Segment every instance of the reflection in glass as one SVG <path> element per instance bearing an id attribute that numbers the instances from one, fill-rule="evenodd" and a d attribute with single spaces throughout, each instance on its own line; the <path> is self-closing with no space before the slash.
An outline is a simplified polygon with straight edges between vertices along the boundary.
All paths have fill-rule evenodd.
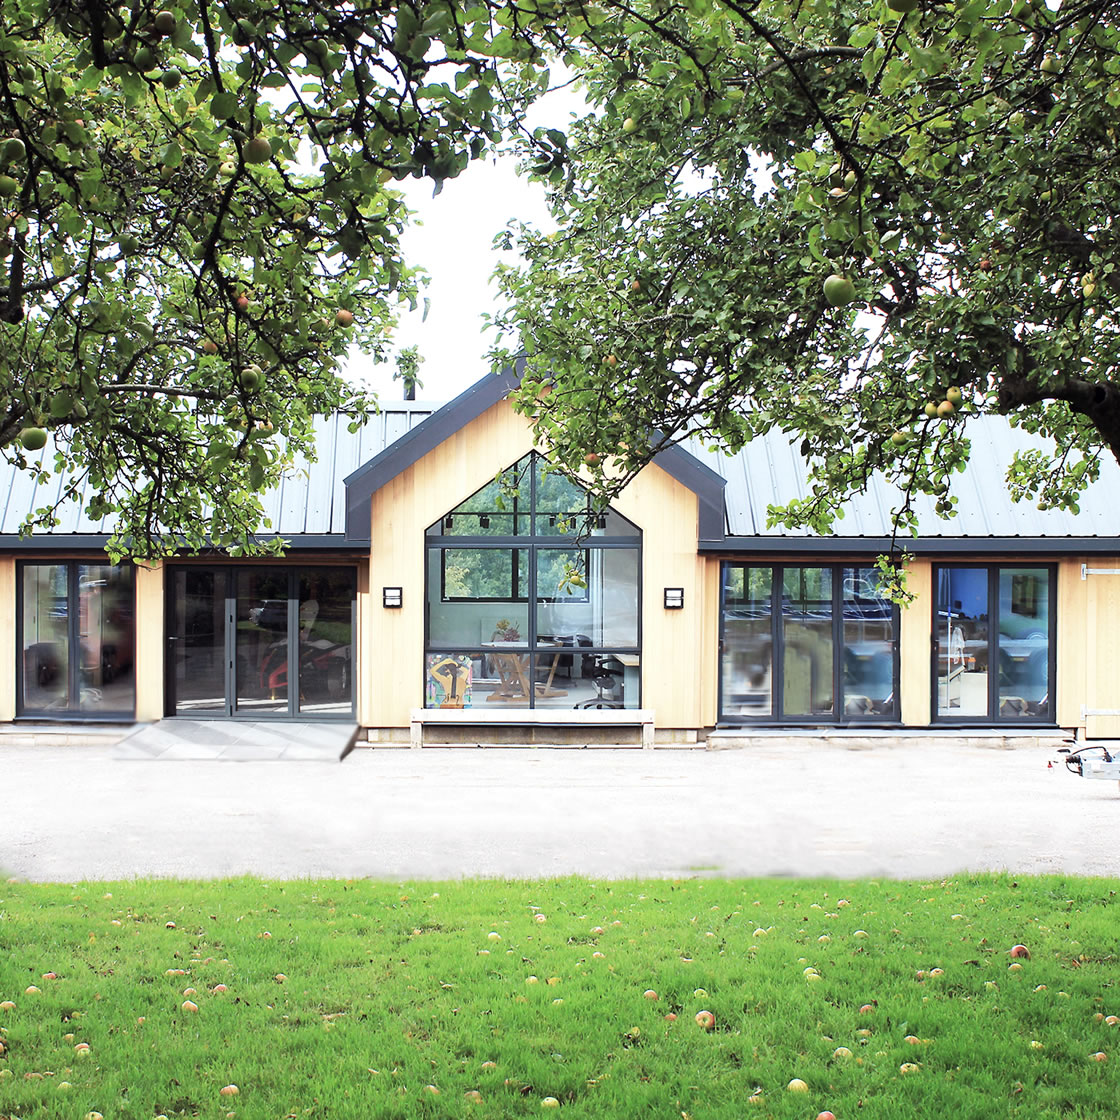
<path id="1" fill-rule="evenodd" d="M 134 633 L 133 610 L 133 568 L 108 565 L 78 565 L 79 635 L 81 658 L 79 669 L 79 709 L 84 712 L 110 711 L 117 712 L 132 711 L 135 707 Z"/>
<path id="2" fill-rule="evenodd" d="M 175 715 L 186 715 L 194 713 L 225 713 L 225 653 L 227 580 L 225 570 L 197 567 L 172 568 L 173 592 L 171 639 Z"/>
<path id="3" fill-rule="evenodd" d="M 607 536 L 638 536 L 638 531 L 634 525 L 611 508 L 599 510 L 593 507 L 588 494 L 582 487 L 565 476 L 549 469 L 548 461 L 539 456 L 534 456 L 535 505 L 534 532 L 540 536 L 562 535 L 584 537 Z"/>
<path id="4" fill-rule="evenodd" d="M 772 569 L 725 565 L 724 608 L 724 648 L 722 662 L 722 686 L 723 710 L 726 715 L 768 716 L 773 714 L 772 687 Z"/>
<path id="5" fill-rule="evenodd" d="M 842 581 L 844 714 L 848 717 L 894 715 L 894 653 L 895 641 L 893 604 L 880 586 L 881 576 L 875 568 L 843 568 Z"/>
<path id="6" fill-rule="evenodd" d="M 38 564 L 24 566 L 22 584 L 23 661 L 21 708 L 24 712 L 66 710 L 69 705 L 69 659 L 68 566 L 64 564 Z"/>
<path id="7" fill-rule="evenodd" d="M 352 643 L 353 607 L 356 592 L 352 570 L 340 568 L 320 568 L 305 570 L 298 581 L 299 711 L 309 713 L 349 713 L 353 705 Z"/>
<path id="8" fill-rule="evenodd" d="M 1017 568 L 1001 568 L 999 572 L 998 695 L 999 715 L 1006 718 L 1049 717 L 1049 572 L 1045 569 Z"/>
<path id="9" fill-rule="evenodd" d="M 542 641 L 551 640 L 600 648 L 624 648 L 637 646 L 638 624 L 638 551 L 630 548 L 589 550 L 540 548 L 537 552 L 538 578 L 537 629 Z M 587 585 L 581 588 L 577 582 L 564 581 L 573 574 Z"/>
<path id="10" fill-rule="evenodd" d="M 286 713 L 288 706 L 288 643 L 289 621 L 288 574 L 286 569 L 243 569 L 236 572 L 235 653 L 235 708 L 236 712 Z"/>
<path id="11" fill-rule="evenodd" d="M 515 549 L 449 549 L 431 548 L 428 557 L 428 641 L 430 646 L 443 649 L 472 648 L 492 644 L 523 646 L 528 645 L 528 551 Z M 466 596 L 446 600 L 442 592 L 449 587 L 455 592 L 474 586 L 497 590 L 500 580 L 505 580 L 506 595 L 473 599 Z M 513 598 L 515 579 L 518 598 Z"/>
<path id="12" fill-rule="evenodd" d="M 832 569 L 820 567 L 786 567 L 783 573 L 782 616 L 784 645 L 782 665 L 783 671 L 782 707 L 784 716 L 826 715 L 833 713 Z"/>
<path id="13" fill-rule="evenodd" d="M 988 681 L 989 635 L 988 570 L 981 568 L 945 567 L 938 570 L 937 585 L 937 613 L 935 625 L 935 648 L 937 683 L 937 714 L 945 716 L 984 717 L 989 714 L 989 685 Z"/>
<path id="14" fill-rule="evenodd" d="M 21 605 L 23 635 L 21 713 L 40 712 L 98 714 L 132 713 L 135 707 L 135 682 L 133 606 L 133 570 L 130 566 L 92 565 L 67 562 L 55 564 L 29 564 L 22 568 Z"/>

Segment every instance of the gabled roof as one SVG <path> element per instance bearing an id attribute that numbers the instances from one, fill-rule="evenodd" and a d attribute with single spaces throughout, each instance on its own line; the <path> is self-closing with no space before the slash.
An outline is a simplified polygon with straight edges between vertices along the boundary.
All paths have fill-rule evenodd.
<path id="1" fill-rule="evenodd" d="M 375 492 L 516 389 L 524 370 L 524 359 L 519 359 L 514 366 L 482 378 L 459 396 L 435 412 L 410 432 L 346 478 L 346 540 L 366 541 L 370 539 L 371 499 Z M 725 479 L 682 446 L 673 446 L 658 454 L 653 462 L 697 495 L 699 504 L 699 541 L 714 544 L 724 540 L 725 517 L 723 495 Z"/>

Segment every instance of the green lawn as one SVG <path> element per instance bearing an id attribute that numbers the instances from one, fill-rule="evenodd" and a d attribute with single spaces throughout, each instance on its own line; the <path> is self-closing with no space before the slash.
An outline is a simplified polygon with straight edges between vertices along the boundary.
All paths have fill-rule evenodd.
<path id="1" fill-rule="evenodd" d="M 58 886 L 0 883 L 0 1118 L 143 1118 L 183 1116 L 252 1118 L 507 1117 L 548 1114 L 552 1097 L 564 1116 L 812 1119 L 828 1109 L 840 1120 L 883 1118 L 1120 1117 L 1120 1027 L 1107 1021 L 1120 1013 L 1120 882 L 1084 879 L 983 877 L 932 883 L 726 880 L 377 883 L 364 881 L 226 882 L 135 881 Z M 1030 959 L 1011 960 L 1009 949 L 1028 945 Z M 715 1016 L 710 1031 L 695 1020 L 701 1010 Z"/>

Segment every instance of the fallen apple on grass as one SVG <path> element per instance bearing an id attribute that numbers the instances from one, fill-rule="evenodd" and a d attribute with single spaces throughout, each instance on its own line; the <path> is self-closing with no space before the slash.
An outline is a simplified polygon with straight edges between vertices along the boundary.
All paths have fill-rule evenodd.
<path id="1" fill-rule="evenodd" d="M 713 1013 L 707 1010 L 701 1010 L 695 1016 L 696 1023 L 704 1030 L 713 1030 L 715 1023 L 715 1017 Z"/>

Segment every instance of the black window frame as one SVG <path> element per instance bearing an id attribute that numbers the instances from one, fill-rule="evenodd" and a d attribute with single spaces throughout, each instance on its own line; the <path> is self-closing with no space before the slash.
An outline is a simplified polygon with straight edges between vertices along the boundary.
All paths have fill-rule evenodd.
<path id="1" fill-rule="evenodd" d="M 70 722 L 118 722 L 135 719 L 138 692 L 136 674 L 136 571 L 133 565 L 112 564 L 107 556 L 57 559 L 40 557 L 17 560 L 16 569 L 16 719 Z M 93 710 L 80 708 L 81 672 L 80 596 L 79 568 L 84 566 L 110 567 L 130 573 L 131 591 L 133 694 L 133 703 L 130 708 Z M 25 689 L 24 602 L 24 573 L 28 568 L 45 566 L 65 567 L 67 572 L 67 690 L 68 706 L 64 708 L 26 708 L 24 704 Z"/>
<path id="2" fill-rule="evenodd" d="M 421 667 L 422 694 L 426 693 L 428 658 L 435 655 L 485 655 L 493 651 L 480 644 L 436 645 L 431 642 L 430 589 L 433 550 L 439 550 L 440 601 L 447 603 L 528 603 L 533 607 L 554 602 L 589 603 L 590 589 L 563 598 L 538 593 L 538 558 L 541 551 L 583 551 L 586 572 L 591 570 L 591 551 L 632 550 L 636 555 L 636 642 L 632 645 L 593 646 L 582 651 L 603 658 L 619 654 L 638 657 L 638 706 L 641 706 L 643 629 L 643 535 L 640 529 L 616 511 L 610 511 L 633 531 L 619 536 L 591 536 L 574 532 L 570 534 L 537 533 L 537 520 L 565 516 L 552 511 L 540 512 L 536 509 L 538 462 L 544 458 L 534 450 L 501 473 L 507 473 L 528 457 L 528 501 L 520 501 L 515 517 L 526 519 L 531 532 L 520 535 L 444 535 L 447 517 L 478 517 L 478 511 L 448 511 L 425 532 L 423 663 Z M 459 549 L 512 549 L 523 554 L 528 566 L 527 579 L 529 595 L 503 598 L 446 597 L 446 552 Z M 556 646 L 539 646 L 537 610 L 529 609 L 525 639 L 517 648 L 532 656 L 556 657 Z M 594 518 L 605 518 L 605 511 L 591 511 L 589 494 L 587 519 L 579 526 L 584 530 Z M 537 708 L 537 696 L 533 693 L 525 710 Z M 498 511 L 508 517 L 512 511 Z M 515 564 L 514 578 L 520 578 Z M 558 712 L 564 709 L 546 706 Z"/>
<path id="3" fill-rule="evenodd" d="M 930 705 L 931 723 L 941 727 L 962 727 L 995 726 L 1006 728 L 1056 727 L 1057 675 L 1057 564 L 1052 562 L 1037 562 L 1008 560 L 995 562 L 936 562 L 931 566 L 932 596 L 930 643 Z M 999 575 L 1002 570 L 1031 569 L 1046 572 L 1048 577 L 1047 681 L 1048 713 L 1044 716 L 1030 715 L 1000 716 L 999 673 L 990 671 L 992 664 L 998 665 L 999 643 Z M 988 709 L 986 714 L 977 716 L 943 715 L 938 712 L 939 665 L 940 655 L 938 625 L 940 610 L 940 573 L 949 569 L 983 570 L 987 572 L 988 612 L 987 626 L 988 690 Z"/>
<path id="4" fill-rule="evenodd" d="M 251 722 L 313 720 L 317 722 L 350 721 L 356 718 L 360 686 L 357 671 L 358 643 L 358 591 L 360 583 L 357 565 L 350 563 L 331 564 L 327 563 L 287 564 L 210 562 L 194 563 L 188 561 L 166 563 L 164 589 L 165 633 L 164 676 L 164 713 L 167 718 L 210 720 L 227 719 Z M 299 651 L 299 591 L 301 579 L 309 573 L 327 569 L 348 572 L 351 585 L 350 614 L 350 705 L 346 711 L 317 711 L 301 709 L 299 683 L 300 664 Z M 289 679 L 286 711 L 258 710 L 239 706 L 235 668 L 237 657 L 236 639 L 239 573 L 254 569 L 266 569 L 285 573 L 287 588 L 285 604 L 288 663 L 296 668 Z M 175 689 L 175 642 L 180 639 L 173 633 L 176 614 L 174 573 L 191 568 L 225 572 L 225 595 L 222 600 L 225 622 L 221 656 L 224 663 L 223 702 L 221 708 L 178 711 Z"/>
<path id="5" fill-rule="evenodd" d="M 851 727 L 899 726 L 901 722 L 900 672 L 901 616 L 898 604 L 892 603 L 890 618 L 893 635 L 891 656 L 892 674 L 891 711 L 852 715 L 844 711 L 843 647 L 844 609 L 844 570 L 875 568 L 874 559 L 868 558 L 825 562 L 815 561 L 724 558 L 720 566 L 720 588 L 717 689 L 717 725 L 721 727 L 798 726 Z M 781 711 L 781 699 L 784 695 L 785 649 L 783 590 L 786 570 L 806 568 L 830 569 L 831 573 L 831 618 L 833 711 L 831 715 L 802 714 L 788 715 Z M 725 712 L 723 659 L 726 652 L 727 608 L 752 599 L 727 599 L 727 573 L 731 568 L 770 569 L 771 710 L 768 714 L 750 715 Z"/>
<path id="6" fill-rule="evenodd" d="M 493 538 L 482 538 L 487 544 L 481 545 L 471 538 L 461 538 L 471 540 L 469 544 L 440 546 L 440 597 L 442 603 L 528 603 L 533 596 L 519 592 L 522 576 L 522 560 L 525 559 L 525 585 L 531 586 L 537 570 L 537 563 L 529 558 L 528 551 L 531 546 L 520 544 L 509 546 L 499 546 L 493 543 Z M 510 594 L 506 596 L 449 595 L 447 591 L 447 562 L 448 552 L 459 551 L 481 551 L 485 550 L 511 552 Z M 589 601 L 587 588 L 578 589 L 561 597 L 540 595 L 538 586 L 535 602 L 539 604 L 548 602 L 585 603 Z M 565 538 L 549 537 L 545 540 L 560 542 L 552 546 L 556 551 L 583 552 L 584 573 L 590 568 L 590 548 L 566 544 Z M 537 553 L 547 550 L 549 546 L 544 544 L 536 544 Z M 518 538 L 519 542 L 536 538 Z"/>

